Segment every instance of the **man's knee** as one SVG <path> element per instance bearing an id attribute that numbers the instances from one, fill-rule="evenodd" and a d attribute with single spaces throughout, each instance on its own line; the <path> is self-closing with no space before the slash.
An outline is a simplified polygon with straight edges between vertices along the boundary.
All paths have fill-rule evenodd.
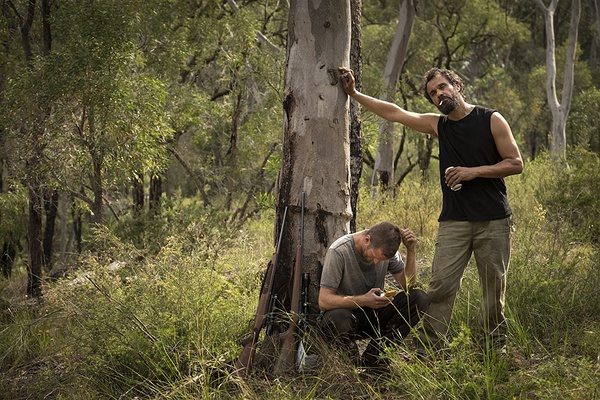
<path id="1" fill-rule="evenodd" d="M 409 295 L 410 307 L 415 310 L 421 315 L 426 312 L 431 302 L 428 294 L 421 290 L 417 289 L 409 289 Z"/>
<path id="2" fill-rule="evenodd" d="M 333 309 L 325 312 L 321 324 L 323 329 L 326 333 L 337 337 L 350 336 L 356 333 L 357 323 L 357 319 L 350 309 Z"/>
<path id="3" fill-rule="evenodd" d="M 440 303 L 445 301 L 450 298 L 454 297 L 458 291 L 460 287 L 460 281 L 456 284 L 450 281 L 442 279 L 438 279 L 436 280 L 432 280 L 429 284 L 427 294 L 431 303 Z"/>

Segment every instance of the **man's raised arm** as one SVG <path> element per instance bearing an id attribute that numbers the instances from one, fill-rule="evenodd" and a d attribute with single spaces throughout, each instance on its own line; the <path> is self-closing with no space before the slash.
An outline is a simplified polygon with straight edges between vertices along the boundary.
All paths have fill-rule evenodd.
<path id="1" fill-rule="evenodd" d="M 394 122 L 400 123 L 404 125 L 420 132 L 437 136 L 437 124 L 439 119 L 439 115 L 431 113 L 422 114 L 408 111 L 390 102 L 384 101 L 364 94 L 356 90 L 353 72 L 349 69 L 343 67 L 339 67 L 339 71 L 341 75 L 341 79 L 343 86 L 345 92 L 365 108 L 382 118 Z"/>

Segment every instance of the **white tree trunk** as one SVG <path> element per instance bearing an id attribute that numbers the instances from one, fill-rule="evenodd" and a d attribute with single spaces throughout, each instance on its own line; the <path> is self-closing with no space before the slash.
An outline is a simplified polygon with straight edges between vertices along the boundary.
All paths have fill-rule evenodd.
<path id="1" fill-rule="evenodd" d="M 561 102 L 559 104 L 556 88 L 556 75 L 555 42 L 553 17 L 556 10 L 558 0 L 552 0 L 547 8 L 542 0 L 535 0 L 544 14 L 547 41 L 546 46 L 546 63 L 547 73 L 546 84 L 547 100 L 551 110 L 553 118 L 552 127 L 551 152 L 555 155 L 564 157 L 566 152 L 566 122 L 569 114 L 573 91 L 574 81 L 574 68 L 577 43 L 578 29 L 581 11 L 581 0 L 572 0 L 571 18 L 568 43 Z"/>
<path id="2" fill-rule="evenodd" d="M 286 298 L 296 247 L 300 243 L 301 211 L 301 195 L 305 193 L 303 270 L 311 274 L 310 300 L 315 310 L 322 262 L 327 249 L 333 240 L 349 232 L 349 222 L 352 216 L 350 202 L 349 99 L 339 83 L 338 67 L 349 65 L 351 30 L 350 0 L 291 0 L 290 5 L 288 27 L 287 61 L 285 74 L 284 107 L 284 134 L 282 163 L 277 186 L 277 215 L 276 238 L 278 236 L 285 207 L 289 207 L 283 233 L 279 270 L 276 275 L 274 289 Z"/>
<path id="3" fill-rule="evenodd" d="M 406 56 L 409 41 L 416 12 L 415 0 L 402 0 L 400 4 L 399 14 L 397 27 L 384 71 L 383 76 L 385 87 L 380 95 L 380 99 L 388 101 L 392 99 L 396 92 L 396 85 L 401 73 L 402 66 Z M 372 180 L 372 184 L 375 190 L 379 187 L 386 188 L 393 188 L 394 166 L 394 124 L 380 118 L 379 127 L 378 143 Z"/>

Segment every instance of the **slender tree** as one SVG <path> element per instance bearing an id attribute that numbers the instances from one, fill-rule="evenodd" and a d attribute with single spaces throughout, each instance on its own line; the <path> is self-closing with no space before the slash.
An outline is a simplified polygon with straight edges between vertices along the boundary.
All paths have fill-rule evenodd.
<path id="1" fill-rule="evenodd" d="M 11 11 L 10 18 L 18 23 L 9 22 L 10 26 L 18 25 L 23 64 L 22 73 L 14 84 L 22 90 L 18 99 L 21 110 L 21 118 L 13 120 L 15 129 L 19 131 L 24 144 L 25 178 L 28 192 L 29 214 L 27 225 L 28 273 L 27 295 L 31 297 L 41 296 L 41 280 L 44 262 L 43 241 L 43 193 L 46 179 L 43 166 L 44 152 L 47 145 L 47 131 L 51 108 L 48 93 L 44 92 L 48 79 L 37 67 L 41 61 L 47 58 L 50 53 L 52 45 L 52 37 L 50 21 L 51 0 L 42 0 L 39 4 L 34 0 L 29 0 L 20 8 L 12 2 L 8 2 L 8 7 Z M 41 34 L 37 35 L 33 28 L 39 25 Z"/>
<path id="2" fill-rule="evenodd" d="M 567 46 L 567 53 L 565 62 L 562 95 L 561 101 L 559 103 L 556 86 L 557 75 L 556 66 L 555 51 L 554 14 L 557 8 L 558 0 L 551 0 L 547 7 L 542 0 L 535 0 L 544 15 L 546 34 L 546 88 L 547 100 L 552 113 L 552 126 L 551 130 L 552 138 L 550 146 L 551 152 L 556 155 L 564 157 L 566 152 L 566 124 L 570 109 L 573 94 L 574 80 L 574 69 L 577 43 L 578 29 L 581 11 L 581 0 L 572 0 L 571 15 L 571 20 L 569 28 L 569 36 Z"/>
<path id="3" fill-rule="evenodd" d="M 383 74 L 384 88 L 379 97 L 383 100 L 390 101 L 395 97 L 397 85 L 404 64 L 413 25 L 416 14 L 416 0 L 401 0 L 400 5 L 396 30 Z M 379 132 L 376 157 L 372 180 L 372 184 L 376 190 L 379 187 L 385 189 L 393 187 L 394 173 L 394 124 L 386 120 L 380 119 L 379 124 Z"/>
<path id="4" fill-rule="evenodd" d="M 361 114 L 361 106 L 355 102 L 350 102 L 350 159 L 351 181 L 351 202 L 352 218 L 350 222 L 350 231 L 354 233 L 357 229 L 356 224 L 356 215 L 359 193 L 360 180 L 362 175 L 363 159 L 363 140 Z M 362 14 L 362 0 L 351 0 L 352 35 L 351 40 L 350 63 L 350 67 L 354 70 L 357 90 L 361 90 L 362 74 L 362 26 L 361 22 Z"/>

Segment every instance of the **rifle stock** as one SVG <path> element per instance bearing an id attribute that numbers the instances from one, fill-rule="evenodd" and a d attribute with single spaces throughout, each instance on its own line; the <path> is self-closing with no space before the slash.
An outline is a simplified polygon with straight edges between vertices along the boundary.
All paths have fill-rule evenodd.
<path id="1" fill-rule="evenodd" d="M 287 330 L 280 334 L 281 345 L 279 355 L 274 370 L 274 374 L 281 374 L 293 368 L 295 363 L 297 350 L 296 335 L 299 318 L 300 288 L 301 284 L 302 264 L 302 245 L 298 245 L 296 255 L 296 260 L 294 268 L 293 287 L 290 309 L 291 319 Z"/>

